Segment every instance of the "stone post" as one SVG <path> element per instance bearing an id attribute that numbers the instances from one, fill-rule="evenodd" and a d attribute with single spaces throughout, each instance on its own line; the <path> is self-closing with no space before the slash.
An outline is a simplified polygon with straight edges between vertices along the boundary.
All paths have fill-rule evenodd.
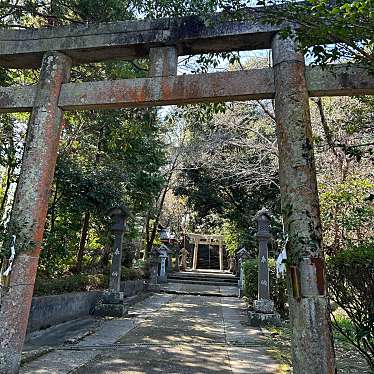
<path id="1" fill-rule="evenodd" d="M 220 271 L 223 271 L 224 270 L 224 266 L 223 249 L 222 243 L 220 240 L 219 243 L 219 259 Z"/>
<path id="2" fill-rule="evenodd" d="M 235 256 L 231 254 L 229 256 L 229 270 L 231 273 L 235 273 L 236 271 L 236 265 Z"/>
<path id="3" fill-rule="evenodd" d="M 129 216 L 127 209 L 123 207 L 116 207 L 109 210 L 108 214 L 112 220 L 112 224 L 110 227 L 110 231 L 114 238 L 114 244 L 111 269 L 109 281 L 109 289 L 103 293 L 102 299 L 95 307 L 95 314 L 101 316 L 121 317 L 127 314 L 127 308 L 124 304 L 123 292 L 120 291 L 121 283 L 121 266 L 123 237 L 126 224 L 125 219 Z"/>
<path id="4" fill-rule="evenodd" d="M 259 247 L 258 264 L 258 300 L 270 300 L 269 274 L 268 263 L 268 242 L 271 237 L 270 230 L 270 216 L 269 211 L 264 208 L 259 211 L 256 218 L 257 222 L 258 231 L 256 235 L 258 242 Z"/>
<path id="5" fill-rule="evenodd" d="M 172 262 L 172 252 L 173 251 L 169 250 L 167 252 L 167 273 L 169 274 L 173 271 Z"/>
<path id="6" fill-rule="evenodd" d="M 317 188 L 311 123 L 309 109 L 309 100 L 305 77 L 304 56 L 297 49 L 294 40 L 275 36 L 272 43 L 275 91 L 275 110 L 279 156 L 279 172 L 283 217 L 288 239 L 287 256 L 289 260 L 288 270 L 293 269 L 294 271 L 288 272 L 290 316 L 292 332 L 293 369 L 295 373 L 312 374 L 334 374 L 336 370 L 331 325 L 329 317 L 329 304 L 326 293 L 324 256 L 322 244 L 321 226 Z"/>
<path id="7" fill-rule="evenodd" d="M 111 270 L 109 282 L 109 290 L 112 292 L 120 292 L 121 272 L 121 264 L 123 248 L 123 238 L 125 227 L 125 219 L 128 215 L 127 211 L 123 208 L 119 207 L 115 207 L 110 210 L 107 214 L 112 218 L 113 222 L 110 228 L 110 232 L 114 237 L 114 246 L 113 250 Z"/>
<path id="8" fill-rule="evenodd" d="M 254 310 L 248 313 L 251 326 L 259 326 L 269 324 L 279 324 L 280 320 L 279 315 L 274 310 L 274 302 L 270 298 L 269 272 L 268 263 L 268 242 L 271 237 L 270 230 L 270 214 L 268 210 L 263 207 L 257 214 L 256 218 L 258 230 L 256 236 L 259 244 L 258 265 L 258 298 L 254 302 Z"/>
<path id="9" fill-rule="evenodd" d="M 243 296 L 244 276 L 244 273 L 243 264 L 245 260 L 250 258 L 250 256 L 248 252 L 244 247 L 237 252 L 238 263 L 239 269 L 238 292 L 238 296 L 241 297 Z"/>
<path id="10" fill-rule="evenodd" d="M 159 252 L 156 248 L 152 248 L 150 256 L 150 262 L 149 266 L 150 274 L 150 280 L 148 286 L 148 290 L 153 291 L 158 291 L 160 287 L 159 288 L 158 281 L 158 267 L 160 260 L 159 256 Z"/>
<path id="11" fill-rule="evenodd" d="M 58 106 L 59 95 L 62 84 L 68 81 L 70 76 L 71 61 L 69 57 L 57 52 L 49 52 L 44 55 L 32 113 L 29 120 L 27 134 L 20 175 L 16 191 L 9 227 L 9 234 L 15 236 L 15 247 L 16 255 L 12 269 L 5 282 L 0 289 L 0 374 L 9 374 L 18 373 L 23 345 L 27 326 L 39 256 L 41 248 L 48 205 L 48 198 L 53 179 L 63 118 L 63 112 Z"/>
<path id="12" fill-rule="evenodd" d="M 197 269 L 197 265 L 198 251 L 199 243 L 199 239 L 195 238 L 194 241 L 195 242 L 193 255 L 193 264 L 192 269 L 195 270 Z"/>
<path id="13" fill-rule="evenodd" d="M 180 252 L 182 258 L 181 259 L 181 268 L 183 271 L 186 270 L 187 266 L 187 257 L 189 253 L 188 252 L 186 248 L 182 248 L 182 250 Z"/>
<path id="14" fill-rule="evenodd" d="M 166 251 L 161 251 L 160 256 L 160 271 L 158 279 L 160 283 L 166 283 L 167 281 L 166 264 L 166 260 L 168 257 Z"/>

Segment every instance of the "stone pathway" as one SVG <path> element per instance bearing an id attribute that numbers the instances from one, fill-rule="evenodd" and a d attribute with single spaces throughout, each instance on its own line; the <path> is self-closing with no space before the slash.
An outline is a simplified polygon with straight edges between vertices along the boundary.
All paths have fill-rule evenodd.
<path id="1" fill-rule="evenodd" d="M 161 286 L 160 291 L 169 293 L 180 294 L 196 295 L 207 296 L 216 296 L 233 297 L 237 297 L 238 293 L 238 288 L 236 287 L 225 286 L 211 285 L 189 284 L 177 283 L 170 282 Z"/>
<path id="2" fill-rule="evenodd" d="M 192 373 L 212 374 L 245 373 L 276 373 L 277 363 L 266 354 L 261 330 L 249 327 L 245 324 L 246 318 L 239 299 L 232 297 L 208 296 L 200 296 L 184 294 L 155 294 L 130 308 L 129 318 L 103 320 L 94 333 L 74 344 L 66 344 L 59 347 L 22 367 L 21 373 L 53 374 L 84 373 L 127 373 L 131 374 Z"/>

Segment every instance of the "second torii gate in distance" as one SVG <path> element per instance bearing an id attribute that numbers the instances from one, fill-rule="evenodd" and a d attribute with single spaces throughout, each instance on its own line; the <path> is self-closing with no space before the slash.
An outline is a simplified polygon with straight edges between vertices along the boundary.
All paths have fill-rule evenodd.
<path id="1" fill-rule="evenodd" d="M 199 244 L 202 244 L 210 246 L 214 245 L 218 245 L 219 249 L 219 270 L 222 271 L 224 270 L 224 255 L 223 251 L 224 239 L 223 235 L 206 234 L 188 233 L 187 236 L 194 240 L 194 244 L 193 261 L 192 265 L 192 269 L 195 270 L 197 269 L 197 262 L 198 258 Z"/>

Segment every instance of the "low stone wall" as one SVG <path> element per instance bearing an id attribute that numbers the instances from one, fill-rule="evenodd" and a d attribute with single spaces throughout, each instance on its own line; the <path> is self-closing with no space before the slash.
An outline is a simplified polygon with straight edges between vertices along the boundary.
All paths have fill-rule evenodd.
<path id="1" fill-rule="evenodd" d="M 102 291 L 92 291 L 88 292 L 78 292 L 55 295 L 33 297 L 28 324 L 27 333 L 47 328 L 51 326 L 91 314 L 97 301 L 101 297 Z M 121 291 L 124 292 L 125 297 L 133 296 L 141 292 L 145 289 L 145 285 L 144 280 L 121 281 Z"/>
<path id="2" fill-rule="evenodd" d="M 27 331 L 30 332 L 42 329 L 61 323 L 90 314 L 93 310 L 94 306 L 101 295 L 102 291 L 92 291 L 88 292 L 78 292 L 55 295 L 33 297 L 29 318 Z"/>
<path id="3" fill-rule="evenodd" d="M 124 292 L 124 296 L 127 297 L 133 296 L 145 290 L 145 284 L 144 280 L 140 279 L 142 280 L 134 280 L 122 281 L 121 284 L 121 291 Z"/>

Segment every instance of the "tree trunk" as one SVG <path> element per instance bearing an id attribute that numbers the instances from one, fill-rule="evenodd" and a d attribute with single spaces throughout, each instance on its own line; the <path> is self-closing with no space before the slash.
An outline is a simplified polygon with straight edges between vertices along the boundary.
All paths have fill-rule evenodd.
<path id="1" fill-rule="evenodd" d="M 178 156 L 179 158 L 179 152 L 175 157 L 169 172 L 169 174 L 163 190 L 161 196 L 159 200 L 159 204 L 157 208 L 157 212 L 151 233 L 149 235 L 149 230 L 150 216 L 147 216 L 146 225 L 146 240 L 147 244 L 145 250 L 143 258 L 147 259 L 152 249 L 153 243 L 156 236 L 158 224 L 160 219 L 161 214 L 167 191 L 169 190 L 169 186 L 175 169 L 177 164 Z"/>
<path id="2" fill-rule="evenodd" d="M 77 255 L 77 259 L 75 268 L 75 272 L 77 273 L 81 272 L 83 259 L 85 248 L 87 241 L 89 228 L 90 216 L 90 211 L 86 211 L 84 215 L 83 223 L 82 228 L 81 235 L 78 252 Z"/>

